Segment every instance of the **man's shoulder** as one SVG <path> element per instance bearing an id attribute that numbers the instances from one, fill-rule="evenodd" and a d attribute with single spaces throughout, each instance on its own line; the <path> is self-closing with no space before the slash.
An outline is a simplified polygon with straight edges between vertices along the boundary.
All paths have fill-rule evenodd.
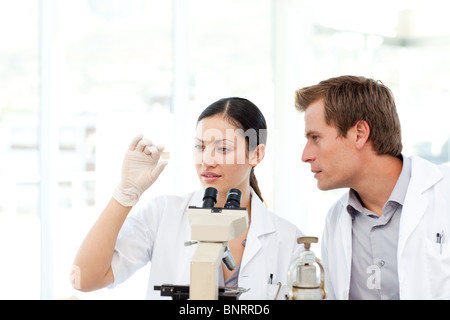
<path id="1" fill-rule="evenodd" d="M 425 180 L 432 179 L 434 183 L 439 182 L 446 184 L 450 184 L 450 163 L 436 164 L 430 161 L 418 156 L 411 156 L 412 166 L 412 176 L 421 178 L 419 180 Z"/>

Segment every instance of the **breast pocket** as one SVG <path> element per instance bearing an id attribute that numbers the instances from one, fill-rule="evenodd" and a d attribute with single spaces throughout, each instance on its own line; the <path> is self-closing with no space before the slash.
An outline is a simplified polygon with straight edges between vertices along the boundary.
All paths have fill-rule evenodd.
<path id="1" fill-rule="evenodd" d="M 426 254 L 422 259 L 426 259 L 427 270 L 423 270 L 424 274 L 422 275 L 417 275 L 418 277 L 427 275 L 429 280 L 429 284 L 433 295 L 433 299 L 450 299 L 450 248 L 448 239 L 444 239 L 442 244 L 437 242 L 436 239 L 425 239 L 426 250 Z"/>
<path id="2" fill-rule="evenodd" d="M 286 285 L 282 285 L 280 281 L 276 284 L 267 284 L 266 293 L 266 300 L 285 300 L 286 298 L 287 287 Z"/>
<path id="3" fill-rule="evenodd" d="M 437 261 L 444 261 L 450 259 L 450 254 L 449 241 L 448 237 L 450 236 L 445 234 L 444 235 L 441 239 L 436 232 L 436 235 L 433 235 L 433 237 L 427 237 L 427 239 L 425 239 L 427 252 L 427 256 L 431 259 L 437 259 Z"/>

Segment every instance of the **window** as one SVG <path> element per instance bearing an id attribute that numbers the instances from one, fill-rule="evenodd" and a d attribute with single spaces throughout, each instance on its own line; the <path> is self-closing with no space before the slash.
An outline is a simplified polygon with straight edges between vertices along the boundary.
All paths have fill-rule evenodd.
<path id="1" fill-rule="evenodd" d="M 12 2 L 1 2 L 0 7 L 0 28 L 5 31 L 0 33 L 0 199 L 0 252 L 2 259 L 0 270 L 0 299 L 19 298 L 39 298 L 39 264 L 40 258 L 39 249 L 38 193 L 39 189 L 38 134 L 39 86 L 38 28 L 38 2 L 29 0 L 21 0 Z"/>
<path id="2" fill-rule="evenodd" d="M 203 109 L 216 100 L 229 96 L 240 96 L 251 99 L 265 114 L 269 129 L 268 144 L 264 160 L 255 171 L 268 208 L 297 224 L 304 233 L 321 237 L 324 217 L 329 207 L 343 191 L 319 192 L 307 165 L 300 162 L 303 145 L 303 116 L 294 109 L 293 93 L 297 89 L 340 74 L 357 74 L 381 80 L 393 90 L 402 123 L 405 155 L 417 154 L 437 163 L 450 162 L 448 115 L 450 93 L 450 27 L 443 23 L 449 5 L 444 1 L 382 1 L 370 5 L 353 0 L 337 1 L 219 0 L 164 1 L 150 0 L 19 0 L 0 4 L 0 28 L 9 32 L 0 33 L 0 253 L 5 263 L 0 264 L 0 299 L 23 298 L 144 298 L 150 265 L 115 289 L 83 294 L 72 289 L 68 277 L 72 262 L 81 242 L 109 199 L 119 179 L 122 159 L 129 142 L 134 135 L 142 133 L 171 150 L 171 163 L 144 199 L 167 193 L 183 194 L 200 187 L 191 161 L 193 136 L 197 117 Z M 320 245 L 312 248 L 320 257 Z"/>

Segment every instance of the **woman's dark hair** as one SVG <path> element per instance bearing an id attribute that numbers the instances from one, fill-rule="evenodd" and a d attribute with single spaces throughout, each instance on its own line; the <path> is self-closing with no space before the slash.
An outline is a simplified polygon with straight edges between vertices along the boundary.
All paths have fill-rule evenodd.
<path id="1" fill-rule="evenodd" d="M 267 126 L 264 116 L 257 106 L 247 99 L 235 97 L 221 99 L 213 103 L 202 112 L 198 118 L 197 123 L 205 118 L 220 114 L 231 123 L 245 132 L 251 131 L 251 132 L 256 134 L 245 134 L 245 137 L 248 147 L 253 149 L 260 144 L 266 145 L 267 139 Z M 254 172 L 254 168 L 253 166 L 250 176 L 250 185 L 261 200 L 263 200 Z"/>

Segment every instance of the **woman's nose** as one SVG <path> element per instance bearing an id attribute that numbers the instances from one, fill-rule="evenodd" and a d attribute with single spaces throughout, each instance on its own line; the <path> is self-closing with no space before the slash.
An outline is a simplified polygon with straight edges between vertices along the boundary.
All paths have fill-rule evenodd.
<path id="1" fill-rule="evenodd" d="M 214 166 L 216 165 L 215 152 L 214 148 L 210 148 L 206 147 L 202 155 L 202 161 L 205 166 Z"/>

